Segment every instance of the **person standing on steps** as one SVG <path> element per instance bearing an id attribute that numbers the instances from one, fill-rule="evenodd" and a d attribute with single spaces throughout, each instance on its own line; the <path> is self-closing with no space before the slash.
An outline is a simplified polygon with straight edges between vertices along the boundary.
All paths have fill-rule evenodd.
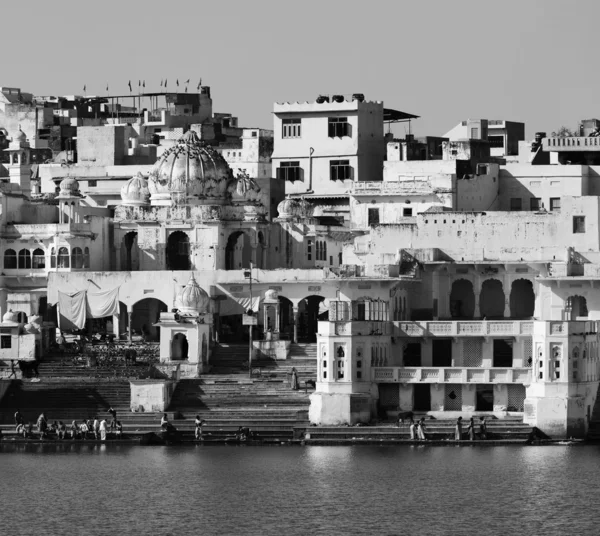
<path id="1" fill-rule="evenodd" d="M 425 433 L 425 425 L 424 418 L 421 418 L 418 423 L 418 430 L 417 428 L 418 435 L 418 439 L 424 441 L 428 440 L 427 439 Z"/>
<path id="2" fill-rule="evenodd" d="M 36 423 L 38 431 L 40 435 L 40 439 L 43 439 L 46 434 L 47 428 L 48 427 L 46 418 L 44 413 L 42 412 L 38 418 L 37 423 Z"/>
<path id="3" fill-rule="evenodd" d="M 455 427 L 455 437 L 454 439 L 459 442 L 462 438 L 462 417 L 458 417 Z"/>
<path id="4" fill-rule="evenodd" d="M 410 432 L 410 440 L 416 440 L 416 425 L 414 421 L 412 421 L 409 428 Z"/>
<path id="5" fill-rule="evenodd" d="M 200 417 L 199 415 L 196 415 L 195 422 L 195 439 L 198 440 L 202 440 L 203 438 L 202 425 L 203 427 L 204 422 Z"/>
<path id="6" fill-rule="evenodd" d="M 480 423 L 479 427 L 480 431 L 480 439 L 482 440 L 486 440 L 487 438 L 487 423 L 485 419 L 486 418 L 482 416 L 480 419 Z"/>
<path id="7" fill-rule="evenodd" d="M 295 367 L 292 367 L 291 374 L 291 389 L 293 390 L 297 390 L 299 389 L 298 376 Z"/>
<path id="8" fill-rule="evenodd" d="M 14 415 L 15 425 L 17 426 L 20 424 L 24 424 L 24 419 L 18 408 Z"/>
<path id="9" fill-rule="evenodd" d="M 107 410 L 107 414 L 108 413 L 111 415 L 112 419 L 110 423 L 110 428 L 111 430 L 116 427 L 117 419 L 117 412 L 111 407 Z"/>
<path id="10" fill-rule="evenodd" d="M 99 425 L 100 437 L 101 441 L 106 441 L 107 433 L 107 426 L 108 428 L 107 421 L 103 418 Z"/>
<path id="11" fill-rule="evenodd" d="M 471 416 L 467 430 L 469 436 L 469 440 L 471 441 L 475 440 L 475 427 L 474 418 L 472 417 Z"/>

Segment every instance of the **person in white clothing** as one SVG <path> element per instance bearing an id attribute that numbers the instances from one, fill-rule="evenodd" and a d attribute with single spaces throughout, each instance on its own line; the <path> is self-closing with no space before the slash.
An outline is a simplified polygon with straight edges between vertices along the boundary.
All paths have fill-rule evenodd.
<path id="1" fill-rule="evenodd" d="M 100 423 L 99 426 L 100 436 L 102 441 L 106 441 L 107 429 L 107 422 L 104 418 Z"/>

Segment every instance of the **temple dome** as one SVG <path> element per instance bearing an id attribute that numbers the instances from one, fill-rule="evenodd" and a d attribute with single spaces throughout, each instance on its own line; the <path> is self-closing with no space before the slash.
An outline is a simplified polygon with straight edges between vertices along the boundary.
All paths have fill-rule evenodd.
<path id="1" fill-rule="evenodd" d="M 277 290 L 273 289 L 270 289 L 265 292 L 264 302 L 262 303 L 278 303 L 279 299 L 279 295 Z"/>
<path id="2" fill-rule="evenodd" d="M 18 316 L 17 313 L 16 313 L 11 310 L 9 310 L 3 315 L 2 319 L 3 323 L 17 323 Z"/>
<path id="3" fill-rule="evenodd" d="M 121 197 L 124 205 L 133 206 L 145 205 L 148 204 L 150 194 L 148 186 L 148 181 L 139 173 L 126 182 L 121 189 Z"/>
<path id="4" fill-rule="evenodd" d="M 260 202 L 260 193 L 261 189 L 255 179 L 251 178 L 247 173 L 241 171 L 237 176 L 230 184 L 230 188 L 229 189 L 231 193 L 233 202 L 239 204 L 246 204 L 244 203 L 254 204 Z"/>
<path id="5" fill-rule="evenodd" d="M 307 200 L 303 199 L 292 198 L 288 196 L 278 204 L 278 210 L 279 218 L 286 220 L 313 218 L 314 208 Z"/>
<path id="6" fill-rule="evenodd" d="M 208 204 L 224 204 L 229 198 L 228 188 L 232 178 L 231 169 L 223 157 L 215 149 L 201 141 L 196 133 L 190 130 L 177 141 L 176 145 L 167 150 L 154 165 L 149 177 L 148 185 L 152 200 L 163 199 L 167 194 L 175 204 L 185 204 L 190 202 Z"/>
<path id="7" fill-rule="evenodd" d="M 207 314 L 210 301 L 208 294 L 199 286 L 193 275 L 187 285 L 183 288 L 178 297 L 177 301 L 181 313 L 186 314 Z"/>
<path id="8" fill-rule="evenodd" d="M 60 190 L 59 195 L 62 196 L 79 196 L 79 184 L 77 180 L 73 178 L 66 178 L 61 181 L 59 186 Z"/>
<path id="9" fill-rule="evenodd" d="M 13 142 L 26 142 L 27 140 L 26 134 L 22 131 L 20 127 L 19 126 L 19 130 L 14 134 L 13 138 Z"/>

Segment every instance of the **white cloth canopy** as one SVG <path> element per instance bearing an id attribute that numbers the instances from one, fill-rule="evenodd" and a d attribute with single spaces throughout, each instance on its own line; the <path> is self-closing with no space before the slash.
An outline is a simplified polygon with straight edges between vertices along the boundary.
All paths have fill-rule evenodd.
<path id="1" fill-rule="evenodd" d="M 119 313 L 119 289 L 118 287 L 112 290 L 95 293 L 87 293 L 87 315 L 91 318 L 101 318 L 120 314 Z"/>
<path id="2" fill-rule="evenodd" d="M 70 295 L 59 291 L 58 293 L 59 329 L 64 330 L 83 329 L 86 321 L 86 291 L 80 291 Z"/>
<path id="3" fill-rule="evenodd" d="M 242 314 L 246 314 L 247 310 L 251 307 L 250 296 L 239 297 L 229 295 L 226 300 L 219 301 L 219 316 L 226 316 Z M 257 312 L 259 307 L 260 297 L 255 295 L 252 299 L 252 311 Z"/>

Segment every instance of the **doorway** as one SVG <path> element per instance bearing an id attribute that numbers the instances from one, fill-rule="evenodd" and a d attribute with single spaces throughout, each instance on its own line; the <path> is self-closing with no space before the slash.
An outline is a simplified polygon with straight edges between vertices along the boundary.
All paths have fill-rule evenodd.
<path id="1" fill-rule="evenodd" d="M 452 339 L 434 339 L 432 345 L 432 367 L 452 367 Z"/>
<path id="2" fill-rule="evenodd" d="M 477 384 L 476 387 L 476 411 L 493 411 L 493 385 Z"/>
<path id="3" fill-rule="evenodd" d="M 413 411 L 431 411 L 431 388 L 430 384 L 413 384 Z"/>

